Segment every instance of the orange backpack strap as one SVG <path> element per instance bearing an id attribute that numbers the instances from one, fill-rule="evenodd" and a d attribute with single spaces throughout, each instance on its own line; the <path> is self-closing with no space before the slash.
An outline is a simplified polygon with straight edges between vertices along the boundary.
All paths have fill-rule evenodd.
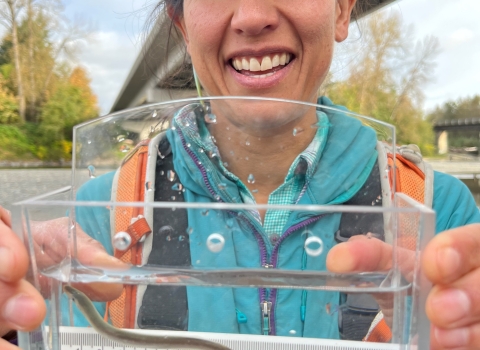
<path id="1" fill-rule="evenodd" d="M 148 154 L 149 139 L 141 142 L 129 153 L 116 173 L 112 190 L 112 202 L 143 202 L 145 194 L 145 182 Z M 123 251 L 115 249 L 114 255 L 122 261 L 136 265 L 141 263 L 142 255 L 141 257 L 142 250 L 139 241 L 143 241 L 144 237 L 151 233 L 151 229 L 143 214 L 143 207 L 138 207 L 119 206 L 114 208 L 114 212 L 111 217 L 112 239 L 116 232 L 125 232 L 130 236 L 131 242 L 129 247 Z M 120 328 L 134 328 L 136 313 L 136 288 L 132 285 L 125 285 L 121 296 L 117 299 L 107 304 L 107 312 L 113 325 Z"/>

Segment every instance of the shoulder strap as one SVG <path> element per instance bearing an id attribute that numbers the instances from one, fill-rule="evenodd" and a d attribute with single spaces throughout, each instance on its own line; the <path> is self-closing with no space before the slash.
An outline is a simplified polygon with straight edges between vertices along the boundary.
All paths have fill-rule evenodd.
<path id="1" fill-rule="evenodd" d="M 177 208 L 174 212 L 169 208 L 155 208 L 153 215 L 153 235 L 152 248 L 148 258 L 147 266 L 173 266 L 180 267 L 191 266 L 190 246 L 189 237 L 187 233 L 187 211 L 183 208 Z M 145 290 L 137 319 L 138 327 L 148 329 L 159 329 L 188 330 L 188 309 L 186 287 L 149 285 Z M 159 144 L 155 178 L 155 191 L 154 198 L 155 202 L 184 202 L 182 187 L 174 171 L 172 152 L 168 141 L 165 137 Z"/>

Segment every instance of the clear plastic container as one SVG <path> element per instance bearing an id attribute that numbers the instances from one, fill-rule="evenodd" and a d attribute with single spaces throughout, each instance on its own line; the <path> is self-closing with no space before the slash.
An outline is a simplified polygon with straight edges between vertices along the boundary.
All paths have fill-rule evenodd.
<path id="1" fill-rule="evenodd" d="M 330 107 L 282 100 L 251 98 L 204 98 L 168 102 L 115 113 L 78 126 L 74 130 L 74 154 L 71 186 L 19 203 L 14 214 L 16 231 L 22 233 L 31 258 L 30 279 L 46 298 L 48 314 L 42 326 L 34 332 L 19 334 L 22 349 L 139 349 L 216 348 L 213 343 L 236 349 L 427 349 L 429 344 L 429 323 L 425 314 L 425 300 L 431 286 L 423 277 L 419 263 L 422 249 L 434 234 L 435 216 L 432 210 L 394 189 L 396 171 L 385 155 L 395 156 L 395 139 L 393 126 Z M 285 158 L 296 143 L 308 145 L 314 136 L 322 153 L 314 159 L 307 149 L 290 174 L 293 203 L 281 205 L 255 205 L 266 177 L 261 158 L 270 149 L 285 150 Z M 329 272 L 326 264 L 346 264 L 362 254 L 373 261 L 371 268 L 342 273 Z M 250 173 L 238 188 L 230 159 Z M 365 138 L 368 150 L 355 150 L 356 159 L 349 151 Z M 316 192 L 310 181 L 322 180 L 322 191 Z M 95 299 L 96 315 L 83 304 Z M 345 247 L 354 247 L 351 255 L 345 255 Z M 385 331 L 372 343 L 381 326 Z M 103 320 L 117 328 L 107 328 Z M 271 168 L 272 178 L 279 170 Z"/>

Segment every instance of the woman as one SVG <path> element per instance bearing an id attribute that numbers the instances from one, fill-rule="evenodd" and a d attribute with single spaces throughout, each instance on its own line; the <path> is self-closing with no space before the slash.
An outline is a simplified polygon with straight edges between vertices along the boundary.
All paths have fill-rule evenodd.
<path id="1" fill-rule="evenodd" d="M 168 0 L 166 8 L 175 25 L 182 33 L 194 67 L 205 90 L 210 95 L 233 95 L 284 98 L 315 103 L 317 91 L 328 71 L 332 57 L 334 41 L 340 42 L 346 38 L 355 0 L 319 1 L 314 0 L 290 1 L 262 1 Z M 423 265 L 428 277 L 436 285 L 428 297 L 427 312 L 434 326 L 432 342 L 436 348 L 480 348 L 480 302 L 477 291 L 480 281 L 480 263 L 477 258 L 480 244 L 480 225 L 466 225 L 480 222 L 478 211 L 465 189 L 453 179 L 441 174 L 435 174 L 434 207 L 438 212 L 437 229 L 443 231 L 432 240 L 424 253 Z M 229 167 L 219 170 L 226 174 L 258 204 L 272 203 L 272 193 L 286 186 L 286 177 L 303 152 L 313 144 L 315 156 L 310 168 L 313 180 L 318 173 L 321 145 L 326 143 L 311 125 L 319 122 L 316 113 L 305 113 L 292 118 L 290 114 L 272 114 L 256 120 L 248 120 L 249 114 L 232 116 L 220 113 L 215 124 L 209 125 L 209 131 L 215 138 L 219 149 L 228 149 L 232 143 L 236 146 L 234 152 L 222 152 L 222 161 Z M 27 255 L 11 230 L 7 212 L 1 210 L 0 245 L 5 248 L 0 255 L 0 303 L 1 307 L 0 326 L 6 329 L 30 329 L 39 323 L 45 311 L 42 299 L 29 283 L 22 280 L 27 266 Z M 374 251 L 366 251 L 363 239 L 359 238 L 336 246 L 328 253 L 327 266 L 331 271 L 340 272 L 384 269 L 381 258 L 381 245 Z M 358 128 L 359 136 L 352 136 L 352 140 L 370 143 L 370 138 L 363 129 Z M 351 128 L 340 123 L 331 123 L 344 134 L 351 132 Z M 249 158 L 249 164 L 255 164 L 255 182 L 251 178 L 252 171 L 242 160 Z M 367 172 L 373 168 L 366 160 L 358 169 Z M 301 138 L 291 138 L 293 129 L 303 130 Z M 368 152 L 362 159 L 373 157 L 373 145 L 365 148 Z M 108 260 L 99 247 L 94 258 Z M 180 149 L 175 150 L 175 135 L 170 135 L 170 140 L 177 155 L 181 153 Z M 267 213 L 260 213 L 262 222 L 268 220 Z M 98 299 L 108 299 L 113 295 L 103 295 Z M 293 194 L 294 202 L 302 193 Z M 319 180 L 311 186 L 322 184 Z"/>

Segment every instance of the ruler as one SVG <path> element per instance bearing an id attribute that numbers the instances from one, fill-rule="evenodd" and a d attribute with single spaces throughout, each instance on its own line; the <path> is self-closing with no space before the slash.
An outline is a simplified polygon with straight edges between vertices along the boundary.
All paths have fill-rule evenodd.
<path id="1" fill-rule="evenodd" d="M 161 332 L 165 335 L 170 335 L 191 337 L 195 337 L 217 342 L 228 347 L 233 350 L 355 350 L 359 349 L 380 350 L 399 350 L 404 348 L 397 344 L 386 344 L 335 340 L 292 337 L 269 336 L 234 334 L 189 332 L 136 330 L 136 332 L 155 333 Z M 112 341 L 103 337 L 91 328 L 75 327 L 60 327 L 60 336 L 61 350 L 157 350 L 148 348 L 127 346 Z M 30 342 L 30 350 L 47 350 L 44 346 L 43 342 Z M 165 350 L 166 348 L 159 347 L 158 350 Z M 178 350 L 173 348 L 167 350 Z"/>

